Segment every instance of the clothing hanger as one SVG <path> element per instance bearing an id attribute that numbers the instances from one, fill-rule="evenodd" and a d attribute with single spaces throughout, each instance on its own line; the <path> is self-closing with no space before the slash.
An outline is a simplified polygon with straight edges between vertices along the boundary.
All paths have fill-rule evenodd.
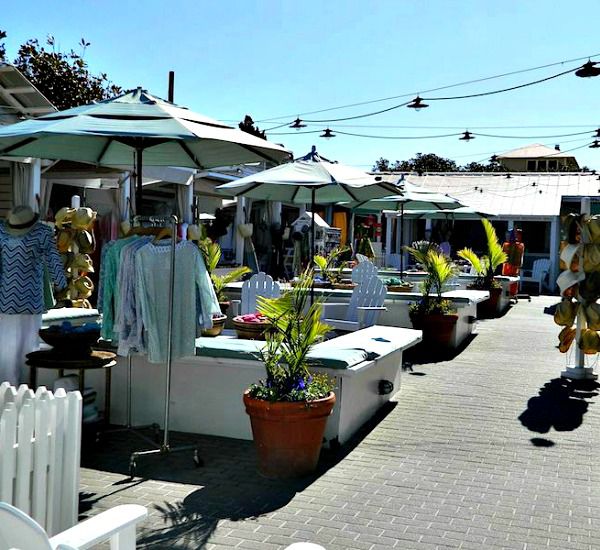
<path id="1" fill-rule="evenodd" d="M 146 235 L 159 235 L 162 230 L 166 228 L 162 227 L 156 226 L 138 226 L 136 227 L 132 227 L 128 233 L 127 232 L 127 237 L 135 235 L 143 236 Z"/>
<path id="2" fill-rule="evenodd" d="M 161 240 L 172 237 L 172 231 L 170 227 L 164 227 L 160 229 L 160 230 L 156 235 L 152 242 L 156 243 Z"/>

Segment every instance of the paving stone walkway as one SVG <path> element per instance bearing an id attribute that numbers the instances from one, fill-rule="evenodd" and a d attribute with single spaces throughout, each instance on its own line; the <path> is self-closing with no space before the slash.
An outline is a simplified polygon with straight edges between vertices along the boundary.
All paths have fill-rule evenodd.
<path id="1" fill-rule="evenodd" d="M 556 302 L 556 298 L 541 297 L 515 305 L 503 318 L 480 322 L 477 335 L 453 361 L 414 363 L 412 372 L 403 373 L 402 387 L 391 407 L 348 447 L 323 457 L 321 470 L 311 479 L 293 482 L 268 481 L 255 474 L 255 454 L 251 442 L 216 438 L 177 435 L 172 443 L 198 441 L 206 466 L 195 470 L 189 452 L 140 459 L 137 472 L 145 478 L 128 480 L 128 453 L 145 445 L 131 436 L 112 435 L 95 450 L 86 450 L 82 475 L 82 517 L 118 504 L 135 502 L 147 505 L 152 513 L 142 529 L 139 548 L 206 549 L 280 549 L 295 541 L 309 540 L 330 550 L 427 549 L 445 548 L 584 549 L 600 549 L 600 465 L 598 384 L 578 385 L 559 379 L 566 360 L 555 348 L 558 329 L 542 308 Z"/>

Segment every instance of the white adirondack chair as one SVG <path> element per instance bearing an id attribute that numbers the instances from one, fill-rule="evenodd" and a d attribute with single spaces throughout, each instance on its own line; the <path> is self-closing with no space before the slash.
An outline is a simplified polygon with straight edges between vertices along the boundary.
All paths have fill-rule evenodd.
<path id="1" fill-rule="evenodd" d="M 110 550 L 134 550 L 136 546 L 136 525 L 147 517 L 148 513 L 146 508 L 140 505 L 119 505 L 95 516 L 50 538 L 40 525 L 26 514 L 8 503 L 0 502 L 0 546 L 2 550 L 8 549 L 21 550 L 84 550 L 106 541 L 110 541 Z"/>
<path id="2" fill-rule="evenodd" d="M 241 300 L 232 300 L 232 312 L 234 317 L 238 315 L 244 315 L 257 312 L 257 297 L 275 298 L 280 296 L 280 284 L 273 280 L 271 276 L 263 272 L 259 272 L 243 283 L 241 293 Z"/>
<path id="3" fill-rule="evenodd" d="M 352 281 L 357 284 L 352 293 L 349 303 L 324 303 L 322 317 L 323 321 L 335 329 L 345 331 L 355 331 L 376 324 L 381 312 L 386 310 L 384 303 L 387 292 L 386 288 L 377 276 L 377 269 L 372 262 L 366 261 L 359 264 L 352 272 Z"/>
<path id="4" fill-rule="evenodd" d="M 531 270 L 522 270 L 520 278 L 520 286 L 525 282 L 532 282 L 538 284 L 538 293 L 541 293 L 544 282 L 549 273 L 551 263 L 549 259 L 545 258 L 541 258 L 534 261 L 533 265 Z"/>

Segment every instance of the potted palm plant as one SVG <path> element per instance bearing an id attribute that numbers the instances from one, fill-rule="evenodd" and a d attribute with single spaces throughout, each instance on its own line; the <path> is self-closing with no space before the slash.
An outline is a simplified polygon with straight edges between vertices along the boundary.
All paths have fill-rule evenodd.
<path id="1" fill-rule="evenodd" d="M 409 315 L 414 328 L 423 331 L 423 342 L 448 348 L 458 316 L 451 300 L 442 297 L 444 286 L 458 273 L 458 269 L 449 258 L 439 251 L 436 245 L 422 241 L 410 247 L 404 247 L 422 267 L 426 273 L 425 279 L 421 283 L 422 298 L 409 306 Z"/>
<path id="2" fill-rule="evenodd" d="M 348 289 L 352 289 L 355 285 L 352 283 L 346 283 L 342 282 L 342 274 L 345 264 L 340 261 L 340 257 L 350 251 L 350 247 L 340 247 L 338 246 L 331 251 L 327 257 L 319 255 L 315 255 L 313 259 L 314 262 L 320 271 L 321 278 L 324 278 L 333 288 Z"/>
<path id="3" fill-rule="evenodd" d="M 324 338 L 330 327 L 321 322 L 322 305 L 317 301 L 309 305 L 312 274 L 306 271 L 300 278 L 297 285 L 279 298 L 259 298 L 259 312 L 269 319 L 271 326 L 266 335 L 266 344 L 260 354 L 266 370 L 266 378 L 252 385 L 243 395 L 246 411 L 250 418 L 254 440 L 258 453 L 260 473 L 269 478 L 285 478 L 302 476 L 314 471 L 317 465 L 327 419 L 333 408 L 335 401 L 332 381 L 328 376 L 310 371 L 307 356 L 313 346 Z"/>
<path id="4" fill-rule="evenodd" d="M 252 271 L 246 266 L 237 267 L 222 275 L 215 274 L 216 269 L 221 258 L 222 253 L 220 245 L 208 238 L 204 238 L 199 241 L 199 246 L 204 258 L 207 270 L 210 276 L 221 310 L 221 315 L 213 315 L 213 328 L 202 332 L 202 336 L 216 336 L 222 332 L 226 319 L 226 311 L 231 304 L 225 292 L 226 286 L 230 283 L 238 281 L 245 275 Z"/>
<path id="5" fill-rule="evenodd" d="M 477 280 L 467 288 L 488 291 L 490 295 L 489 299 L 478 305 L 478 317 L 492 317 L 496 315 L 499 301 L 502 291 L 502 286 L 494 277 L 496 271 L 503 263 L 507 261 L 507 255 L 503 250 L 493 226 L 490 221 L 484 218 L 481 221 L 483 225 L 486 237 L 486 254 L 480 257 L 470 248 L 464 248 L 458 251 L 457 255 L 468 262 L 477 274 Z"/>

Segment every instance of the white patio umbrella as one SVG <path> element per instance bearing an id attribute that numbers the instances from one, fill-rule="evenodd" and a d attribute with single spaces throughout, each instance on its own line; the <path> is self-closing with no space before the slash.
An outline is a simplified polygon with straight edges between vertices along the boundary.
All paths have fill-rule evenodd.
<path id="1" fill-rule="evenodd" d="M 141 200 L 143 165 L 188 167 L 201 169 L 265 160 L 274 164 L 286 161 L 291 157 L 290 153 L 280 146 L 153 96 L 140 87 L 111 99 L 69 109 L 4 127 L 0 131 L 0 156 L 28 157 L 71 160 L 99 165 L 131 165 L 135 152 L 137 173 L 136 198 L 138 214 Z"/>
<path id="2" fill-rule="evenodd" d="M 361 202 L 398 193 L 400 189 L 394 184 L 381 181 L 381 177 L 369 174 L 355 168 L 332 162 L 320 156 L 314 146 L 309 154 L 294 161 L 218 186 L 217 190 L 232 196 L 240 196 L 269 201 L 279 201 L 300 204 L 311 204 L 311 210 L 314 214 L 315 204 L 333 204 L 343 202 Z M 315 224 L 313 215 L 311 227 L 311 251 L 314 256 Z"/>
<path id="3" fill-rule="evenodd" d="M 400 180 L 401 194 L 367 201 L 346 203 L 341 205 L 351 208 L 353 212 L 363 213 L 389 211 L 400 213 L 400 242 L 402 247 L 404 243 L 404 213 L 415 211 L 423 213 L 446 212 L 451 212 L 456 209 L 465 208 L 464 204 L 449 195 L 430 191 L 422 187 Z M 400 271 L 403 272 L 404 257 L 401 251 L 400 258 Z"/>

